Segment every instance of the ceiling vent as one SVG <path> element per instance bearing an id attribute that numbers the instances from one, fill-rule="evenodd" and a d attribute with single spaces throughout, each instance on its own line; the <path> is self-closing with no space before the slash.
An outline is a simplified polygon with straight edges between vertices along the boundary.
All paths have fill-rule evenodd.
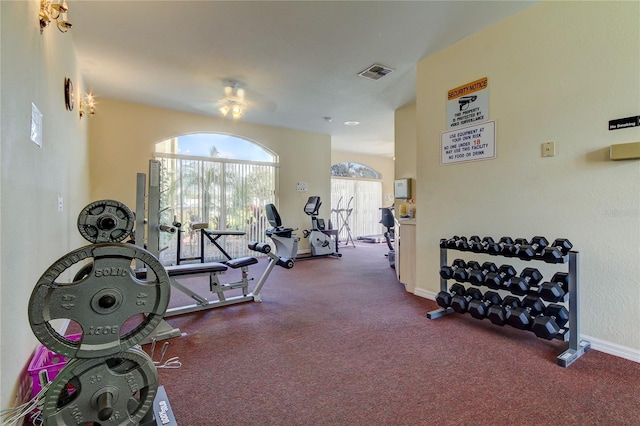
<path id="1" fill-rule="evenodd" d="M 379 64 L 373 64 L 364 70 L 358 73 L 359 76 L 372 80 L 378 80 L 387 75 L 391 73 L 394 70 Z"/>

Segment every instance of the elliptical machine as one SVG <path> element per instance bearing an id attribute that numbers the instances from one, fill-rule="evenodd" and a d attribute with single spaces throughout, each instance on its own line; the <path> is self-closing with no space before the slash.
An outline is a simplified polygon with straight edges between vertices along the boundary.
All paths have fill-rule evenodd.
<path id="1" fill-rule="evenodd" d="M 388 246 L 389 251 L 386 255 L 389 261 L 390 267 L 395 269 L 395 251 L 394 247 L 393 242 L 395 238 L 395 231 L 394 229 L 395 221 L 392 209 L 390 208 L 381 208 L 381 219 L 380 223 L 387 229 L 384 233 L 385 240 Z"/>
<path id="2" fill-rule="evenodd" d="M 312 229 L 303 231 L 304 237 L 308 239 L 311 250 L 312 256 L 330 256 L 341 257 L 342 253 L 338 253 L 338 231 L 331 229 L 331 224 L 327 230 L 324 219 L 317 218 L 321 204 L 320 196 L 310 196 L 304 208 L 304 212 L 311 217 L 312 225 Z M 333 242 L 331 237 L 336 238 Z"/>

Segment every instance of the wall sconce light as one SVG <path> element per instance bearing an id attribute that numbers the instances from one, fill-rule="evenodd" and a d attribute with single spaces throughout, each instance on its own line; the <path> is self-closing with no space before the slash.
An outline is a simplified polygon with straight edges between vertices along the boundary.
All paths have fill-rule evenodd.
<path id="1" fill-rule="evenodd" d="M 238 87 L 239 83 L 234 81 L 228 81 L 224 88 L 224 97 L 218 101 L 219 106 L 219 112 L 226 117 L 230 112 L 233 119 L 240 119 L 244 112 L 246 105 L 244 88 Z"/>
<path id="2" fill-rule="evenodd" d="M 63 33 L 68 31 L 73 26 L 67 19 L 68 6 L 65 0 L 41 0 L 39 16 L 40 24 L 40 31 L 42 35 L 44 29 L 49 25 L 52 20 L 56 21 L 57 28 Z"/>
<path id="3" fill-rule="evenodd" d="M 84 98 L 80 97 L 79 106 L 79 114 L 81 119 L 85 115 L 89 116 L 89 117 L 95 114 L 95 98 L 91 93 L 87 93 Z"/>

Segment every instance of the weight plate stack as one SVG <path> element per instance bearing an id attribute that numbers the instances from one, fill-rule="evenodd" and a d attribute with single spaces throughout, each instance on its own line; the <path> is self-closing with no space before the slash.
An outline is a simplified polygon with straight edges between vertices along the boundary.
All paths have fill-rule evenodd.
<path id="1" fill-rule="evenodd" d="M 107 356 L 129 349 L 151 334 L 161 320 L 167 308 L 170 296 L 170 284 L 168 275 L 156 257 L 146 250 L 130 244 L 116 243 L 91 245 L 72 251 L 57 261 L 46 270 L 37 283 L 30 298 L 28 313 L 31 328 L 40 342 L 52 351 L 71 358 L 93 358 Z M 75 321 L 83 329 L 80 341 L 72 341 L 57 333 L 49 322 L 56 319 L 67 319 Z M 80 275 L 80 280 L 69 283 L 59 282 L 58 278 L 68 269 L 79 262 L 93 260 L 90 272 Z M 153 274 L 148 272 L 146 281 L 137 279 L 131 263 L 136 259 L 141 260 Z M 126 321 L 128 330 L 122 330 Z M 89 270 L 86 264 L 81 270 Z"/>
<path id="2" fill-rule="evenodd" d="M 79 214 L 77 222 L 77 226 L 80 233 L 88 242 L 95 243 L 121 242 L 131 234 L 135 221 L 135 216 L 131 210 L 124 204 L 114 200 L 100 200 L 87 205 Z"/>
<path id="3" fill-rule="evenodd" d="M 150 357 L 140 348 L 132 348 L 111 356 L 89 359 L 71 359 L 53 381 L 44 399 L 43 413 L 43 425 L 48 426 L 63 426 L 93 424 L 128 426 L 137 425 L 151 408 L 158 388 L 158 376 L 156 367 Z"/>

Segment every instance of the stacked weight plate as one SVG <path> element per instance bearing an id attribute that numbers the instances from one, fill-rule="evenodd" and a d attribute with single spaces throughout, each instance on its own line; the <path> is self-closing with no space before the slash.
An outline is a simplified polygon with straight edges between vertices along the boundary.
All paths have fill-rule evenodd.
<path id="1" fill-rule="evenodd" d="M 122 242 L 131 234 L 135 220 L 134 215 L 126 205 L 112 200 L 101 200 L 86 206 L 79 215 L 77 223 L 80 234 L 92 244 L 72 251 L 55 262 L 42 274 L 31 295 L 28 312 L 30 325 L 35 335 L 48 349 L 71 359 L 55 378 L 46 394 L 42 412 L 44 425 L 68 426 L 89 424 L 137 425 L 149 414 L 158 386 L 157 370 L 150 357 L 136 345 L 152 333 L 164 315 L 170 298 L 170 283 L 166 271 L 154 255 L 140 247 Z M 79 341 L 69 340 L 57 332 L 52 322 L 58 320 L 70 320 L 72 325 L 81 328 L 82 335 Z M 143 262 L 147 268 L 146 280 L 137 280 L 134 268 L 134 262 Z"/>

